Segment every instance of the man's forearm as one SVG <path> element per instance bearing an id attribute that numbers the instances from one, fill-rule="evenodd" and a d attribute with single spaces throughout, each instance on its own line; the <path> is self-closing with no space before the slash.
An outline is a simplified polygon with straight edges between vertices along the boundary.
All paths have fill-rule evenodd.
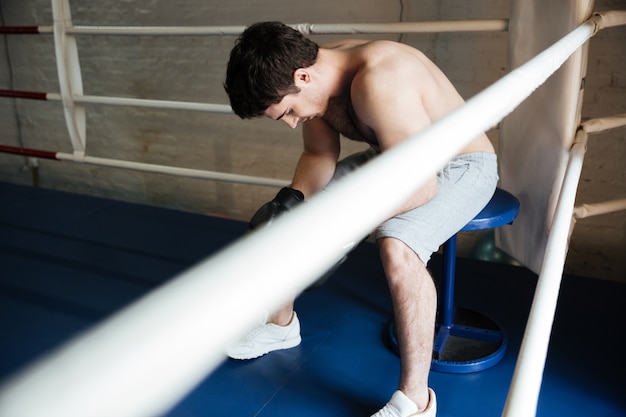
<path id="1" fill-rule="evenodd" d="M 300 190 L 305 196 L 305 198 L 309 198 L 314 194 L 324 188 L 331 180 L 335 170 L 336 164 L 336 159 L 332 155 L 322 154 L 315 154 L 304 152 L 299 159 L 291 186 L 292 188 Z"/>

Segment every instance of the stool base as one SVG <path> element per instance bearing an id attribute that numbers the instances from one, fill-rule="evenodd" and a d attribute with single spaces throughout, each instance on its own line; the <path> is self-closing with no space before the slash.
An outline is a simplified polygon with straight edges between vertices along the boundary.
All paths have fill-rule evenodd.
<path id="1" fill-rule="evenodd" d="M 497 364 L 502 358 L 506 351 L 507 341 L 506 337 L 497 324 L 485 316 L 471 310 L 456 309 L 453 323 L 449 326 L 443 326 L 437 323 L 433 351 L 433 359 L 431 363 L 431 370 L 435 371 L 453 373 L 469 373 L 484 370 Z M 392 320 L 388 327 L 388 335 L 393 350 L 398 354 L 398 345 L 395 324 Z"/>

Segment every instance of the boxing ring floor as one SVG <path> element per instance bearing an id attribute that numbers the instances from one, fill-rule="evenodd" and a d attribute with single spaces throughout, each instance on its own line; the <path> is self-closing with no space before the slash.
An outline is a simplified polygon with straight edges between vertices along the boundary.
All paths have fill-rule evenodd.
<path id="1" fill-rule="evenodd" d="M 0 182 L 0 380 L 13 372 L 241 236 L 247 228 L 245 223 L 176 211 Z M 167 417 L 236 416 L 369 416 L 387 400 L 397 385 L 399 360 L 386 345 L 383 337 L 392 309 L 375 245 L 362 242 L 325 286 L 303 293 L 295 303 L 301 321 L 303 342 L 299 347 L 246 362 L 227 360 L 170 412 Z M 566 275 L 563 283 L 536 416 L 626 416 L 623 347 L 626 284 Z M 501 416 L 538 277 L 523 267 L 460 259 L 457 265 L 457 294 L 460 305 L 479 310 L 497 320 L 509 336 L 509 347 L 503 360 L 491 369 L 469 374 L 431 373 L 430 385 L 438 392 L 439 416 Z M 429 265 L 436 280 L 440 275 L 440 257 L 435 256 Z"/>

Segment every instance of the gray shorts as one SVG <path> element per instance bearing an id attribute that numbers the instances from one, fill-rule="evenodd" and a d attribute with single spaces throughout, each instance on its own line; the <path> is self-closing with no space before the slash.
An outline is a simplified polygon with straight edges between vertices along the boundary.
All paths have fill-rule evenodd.
<path id="1" fill-rule="evenodd" d="M 398 239 L 411 248 L 426 265 L 432 254 L 437 251 L 442 244 L 461 229 L 481 211 L 493 195 L 498 181 L 496 154 L 486 153 L 473 153 L 456 156 L 437 173 L 438 189 L 436 196 L 425 204 L 387 220 L 376 229 L 375 239 L 389 237 Z M 373 148 L 350 156 L 338 162 L 333 180 L 342 177 L 379 154 Z"/>

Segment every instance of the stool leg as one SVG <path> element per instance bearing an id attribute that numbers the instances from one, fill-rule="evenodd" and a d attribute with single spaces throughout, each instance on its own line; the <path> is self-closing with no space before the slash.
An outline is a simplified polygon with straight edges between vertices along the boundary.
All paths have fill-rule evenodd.
<path id="1" fill-rule="evenodd" d="M 507 342 L 506 337 L 497 324 L 480 314 L 466 309 L 456 308 L 454 299 L 455 287 L 457 236 L 453 235 L 443 246 L 443 273 L 439 288 L 439 314 L 433 346 L 433 358 L 431 364 L 431 370 L 435 371 L 455 373 L 465 373 L 481 371 L 494 365 L 502 359 L 506 350 Z M 399 355 L 395 321 L 391 320 L 388 326 L 388 332 L 392 348 Z"/>
<path id="2" fill-rule="evenodd" d="M 453 235 L 443 246 L 443 280 L 440 284 L 440 318 L 435 337 L 433 349 L 433 359 L 431 363 L 431 370 L 444 372 L 461 373 L 476 372 L 493 366 L 503 357 L 507 344 L 505 336 L 496 324 L 479 314 L 471 315 L 472 311 L 455 308 L 455 300 L 454 295 L 455 287 L 457 235 Z M 475 350 L 478 345 L 485 348 L 476 355 Z M 450 346 L 447 354 L 443 354 L 446 345 Z M 451 343 L 453 335 L 457 341 Z M 459 339 L 464 340 L 460 346 Z M 469 349 L 464 348 L 467 346 L 474 346 Z M 453 352 L 453 357 L 449 355 Z"/>
<path id="3" fill-rule="evenodd" d="M 454 316 L 454 296 L 455 278 L 456 252 L 457 238 L 455 234 L 445 243 L 443 251 L 444 257 L 443 280 L 442 291 L 441 314 L 441 326 L 448 328 L 452 327 Z"/>
<path id="4" fill-rule="evenodd" d="M 439 310 L 440 316 L 440 320 L 436 330 L 433 347 L 433 359 L 438 360 L 442 352 L 445 347 L 454 325 L 454 297 L 455 277 L 456 255 L 456 234 L 443 244 L 443 258 L 444 262 L 443 269 L 443 280 L 440 287 L 440 306 Z"/>

